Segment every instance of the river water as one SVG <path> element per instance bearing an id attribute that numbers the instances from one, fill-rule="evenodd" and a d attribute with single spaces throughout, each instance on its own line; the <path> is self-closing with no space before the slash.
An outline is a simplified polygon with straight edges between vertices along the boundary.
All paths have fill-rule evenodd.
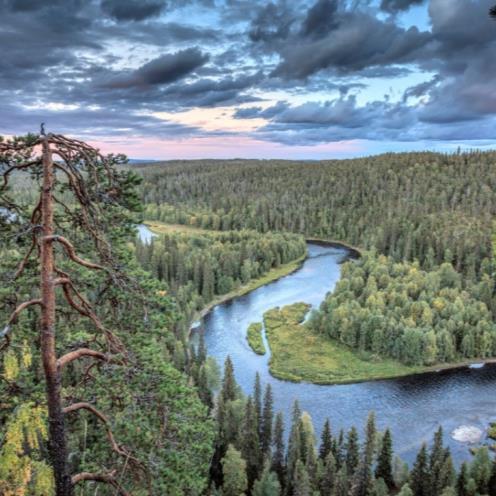
<path id="1" fill-rule="evenodd" d="M 285 418 L 289 418 L 293 402 L 298 399 L 302 409 L 309 412 L 318 432 L 328 416 L 335 432 L 341 428 L 348 429 L 353 425 L 363 429 L 369 410 L 375 411 L 380 429 L 390 426 L 393 436 L 395 452 L 411 463 L 423 441 L 430 442 L 435 431 L 441 424 L 445 433 L 445 439 L 458 463 L 471 457 L 468 444 L 455 441 L 449 434 L 461 425 L 470 425 L 485 430 L 489 422 L 496 419 L 496 366 L 488 365 L 478 368 L 465 368 L 390 380 L 331 386 L 287 382 L 272 377 L 268 370 L 269 355 L 257 356 L 246 343 L 246 329 L 251 322 L 261 321 L 263 313 L 270 308 L 302 301 L 318 306 L 328 291 L 332 291 L 340 276 L 340 263 L 348 257 L 345 250 L 308 244 L 309 256 L 301 268 L 292 274 L 229 302 L 219 305 L 203 318 L 196 330 L 204 333 L 208 353 L 222 365 L 228 353 L 232 358 L 237 380 L 246 394 L 252 394 L 255 372 L 259 372 L 263 384 L 270 383 L 273 389 L 275 410 L 284 412 Z"/>
<path id="2" fill-rule="evenodd" d="M 261 321 L 264 312 L 274 307 L 302 301 L 318 306 L 340 278 L 340 265 L 348 256 L 346 249 L 324 247 L 308 243 L 308 257 L 300 269 L 285 277 L 216 307 L 195 325 L 194 332 L 203 332 L 208 352 L 222 365 L 227 355 L 232 358 L 238 383 L 247 394 L 252 394 L 255 372 L 259 372 L 263 385 L 270 383 L 273 389 L 275 411 L 282 411 L 289 420 L 293 401 L 298 398 L 301 408 L 311 415 L 318 435 L 326 418 L 330 419 L 334 434 L 341 428 L 348 429 L 353 425 L 363 431 L 369 410 L 375 411 L 379 428 L 389 427 L 392 432 L 395 451 L 406 461 L 412 462 L 422 442 L 430 442 L 435 431 L 441 425 L 445 433 L 445 442 L 449 445 L 456 463 L 470 458 L 469 444 L 456 441 L 451 437 L 452 431 L 461 426 L 473 426 L 485 431 L 490 421 L 496 420 L 496 365 L 490 365 L 469 367 L 390 380 L 376 381 L 345 385 L 319 385 L 282 381 L 271 376 L 268 370 L 268 355 L 257 356 L 246 343 L 246 329 L 251 322 Z"/>

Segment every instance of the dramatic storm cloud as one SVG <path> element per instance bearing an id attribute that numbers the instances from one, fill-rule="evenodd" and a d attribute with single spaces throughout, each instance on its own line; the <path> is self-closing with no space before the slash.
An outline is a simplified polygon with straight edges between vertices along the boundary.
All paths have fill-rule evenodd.
<path id="1" fill-rule="evenodd" d="M 82 136 L 108 149 L 157 158 L 175 156 L 225 156 L 237 139 L 241 155 L 294 156 L 319 157 L 325 154 L 365 154 L 370 151 L 424 148 L 436 149 L 493 146 L 496 140 L 496 21 L 487 15 L 495 0 L 46 0 L 0 0 L 0 134 L 18 134 L 36 130 L 42 120 L 54 131 Z"/>

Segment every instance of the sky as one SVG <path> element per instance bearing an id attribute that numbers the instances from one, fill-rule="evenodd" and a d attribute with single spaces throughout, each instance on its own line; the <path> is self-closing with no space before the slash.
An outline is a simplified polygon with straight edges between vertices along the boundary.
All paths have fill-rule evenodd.
<path id="1" fill-rule="evenodd" d="M 49 131 L 81 138 L 108 152 L 122 152 L 135 159 L 216 158 L 261 158 L 316 159 L 353 157 L 386 152 L 421 150 L 453 151 L 459 148 L 496 148 L 496 22 L 487 15 L 496 0 L 18 0 L 0 0 L 0 136 L 37 132 L 42 121 Z"/>

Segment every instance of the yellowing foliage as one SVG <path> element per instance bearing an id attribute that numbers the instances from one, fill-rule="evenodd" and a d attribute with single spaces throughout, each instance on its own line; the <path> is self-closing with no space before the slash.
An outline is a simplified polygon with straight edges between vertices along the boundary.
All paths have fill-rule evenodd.
<path id="1" fill-rule="evenodd" d="M 17 356 L 13 350 L 8 350 L 5 355 L 4 360 L 4 376 L 7 381 L 11 382 L 15 381 L 18 376 L 20 371 Z"/>
<path id="2" fill-rule="evenodd" d="M 52 469 L 41 457 L 39 444 L 47 439 L 46 413 L 45 408 L 31 403 L 25 403 L 17 408 L 11 419 L 7 424 L 3 444 L 0 451 L 0 493 L 4 496 L 24 496 L 28 495 L 39 496 L 51 496 L 54 492 L 54 485 Z"/>
<path id="3" fill-rule="evenodd" d="M 32 357 L 31 350 L 27 341 L 24 340 L 21 351 L 21 355 L 19 360 L 14 350 L 10 349 L 5 353 L 4 360 L 4 377 L 7 381 L 12 382 L 16 381 L 21 371 L 30 367 L 32 361 Z"/>

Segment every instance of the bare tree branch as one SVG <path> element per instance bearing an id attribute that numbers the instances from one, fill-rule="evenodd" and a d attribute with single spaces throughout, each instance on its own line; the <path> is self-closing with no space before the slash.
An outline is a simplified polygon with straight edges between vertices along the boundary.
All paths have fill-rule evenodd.
<path id="1" fill-rule="evenodd" d="M 15 170 L 20 170 L 32 167 L 33 165 L 37 165 L 41 164 L 41 159 L 39 158 L 32 161 L 14 165 L 8 168 L 2 173 L 3 177 L 3 184 L 0 188 L 0 192 L 2 192 L 7 188 L 10 174 Z"/>
<path id="2" fill-rule="evenodd" d="M 108 329 L 103 325 L 90 304 L 74 286 L 67 274 L 56 268 L 57 273 L 64 275 L 57 280 L 61 282 L 63 289 L 65 298 L 69 305 L 82 315 L 90 319 L 98 330 L 104 334 L 112 351 L 118 353 L 124 353 L 125 349 L 120 340 Z M 76 302 L 71 293 L 71 290 L 80 302 L 81 303 Z"/>
<path id="3" fill-rule="evenodd" d="M 117 480 L 114 475 L 115 471 L 108 474 L 100 474 L 87 472 L 83 472 L 73 475 L 71 479 L 72 485 L 75 485 L 80 482 L 85 481 L 92 481 L 106 483 L 112 485 L 118 492 L 119 496 L 131 496 L 131 494 L 124 490 Z"/>
<path id="4" fill-rule="evenodd" d="M 89 403 L 85 402 L 79 402 L 71 405 L 63 409 L 64 414 L 74 412 L 79 410 L 84 409 L 90 412 L 94 415 L 104 424 L 109 442 L 113 451 L 114 451 L 120 455 L 127 458 L 135 463 L 139 467 L 143 468 L 142 464 L 139 460 L 132 456 L 130 454 L 127 449 L 121 446 L 116 442 L 110 427 L 110 423 L 106 416 Z"/>
<path id="5" fill-rule="evenodd" d="M 0 333 L 0 337 L 5 339 L 4 345 L 0 345 L 0 352 L 4 348 L 9 345 L 10 341 L 9 335 L 11 331 L 12 324 L 19 315 L 23 311 L 27 308 L 33 305 L 42 305 L 42 299 L 33 299 L 23 303 L 18 306 L 10 316 L 6 324 Z"/>
<path id="6" fill-rule="evenodd" d="M 89 356 L 103 361 L 109 362 L 113 361 L 112 357 L 107 354 L 88 348 L 79 348 L 79 349 L 69 352 L 58 359 L 57 362 L 58 367 L 61 369 L 66 365 L 71 362 L 85 356 Z"/>
<path id="7" fill-rule="evenodd" d="M 33 231 L 32 240 L 32 242 L 30 246 L 30 247 L 21 261 L 14 275 L 14 280 L 18 278 L 23 272 L 31 255 L 33 251 L 36 246 L 37 242 L 36 236 Z"/>
<path id="8" fill-rule="evenodd" d="M 42 242 L 57 242 L 63 245 L 67 254 L 71 260 L 78 264 L 91 269 L 100 270 L 107 270 L 106 268 L 98 264 L 85 260 L 81 258 L 77 255 L 74 247 L 67 239 L 62 236 L 58 235 L 53 235 L 51 236 L 46 236 L 42 238 Z"/>

